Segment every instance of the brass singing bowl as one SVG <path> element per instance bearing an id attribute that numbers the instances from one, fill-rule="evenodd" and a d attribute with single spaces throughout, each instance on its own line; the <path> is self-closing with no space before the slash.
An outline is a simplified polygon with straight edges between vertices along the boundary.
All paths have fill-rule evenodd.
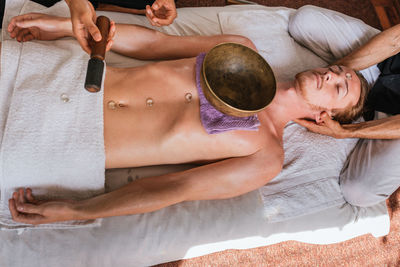
<path id="1" fill-rule="evenodd" d="M 234 43 L 224 43 L 216 46 L 207 53 L 204 59 L 202 67 L 202 86 L 205 97 L 217 110 L 229 115 L 239 117 L 246 117 L 257 113 L 267 107 L 274 97 L 276 90 L 276 82 L 275 77 L 271 68 L 264 58 L 252 49 L 242 45 Z"/>

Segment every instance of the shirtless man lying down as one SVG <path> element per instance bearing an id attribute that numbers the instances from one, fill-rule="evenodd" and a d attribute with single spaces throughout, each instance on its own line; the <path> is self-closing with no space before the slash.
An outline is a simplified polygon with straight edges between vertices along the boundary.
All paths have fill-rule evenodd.
<path id="1" fill-rule="evenodd" d="M 58 200 L 41 202 L 36 201 L 30 189 L 19 189 L 8 202 L 14 221 L 32 224 L 39 224 L 66 220 L 87 219 L 149 212 L 184 201 L 228 198 L 240 195 L 256 189 L 266 184 L 281 171 L 283 160 L 282 138 L 284 126 L 292 119 L 305 118 L 319 121 L 322 113 L 326 112 L 339 121 L 348 121 L 360 115 L 367 89 L 364 79 L 348 67 L 336 65 L 307 71 L 297 74 L 294 80 L 287 82 L 278 82 L 276 96 L 270 105 L 258 115 L 259 124 L 258 131 L 237 130 L 208 134 L 200 118 L 199 97 L 196 82 L 202 58 L 199 54 L 223 42 L 237 42 L 255 49 L 251 41 L 243 37 L 234 35 L 175 37 L 134 25 L 112 25 L 110 31 L 116 37 L 109 44 L 114 52 L 140 59 L 183 59 L 166 61 L 126 69 L 107 67 L 104 88 L 104 136 L 106 160 L 106 168 L 115 168 L 195 162 L 207 162 L 208 164 L 182 172 L 136 180 L 125 186 L 109 193 L 81 201 Z M 8 29 L 12 37 L 20 41 L 29 41 L 33 39 L 50 40 L 73 35 L 70 19 L 37 14 L 18 16 L 12 20 Z"/>

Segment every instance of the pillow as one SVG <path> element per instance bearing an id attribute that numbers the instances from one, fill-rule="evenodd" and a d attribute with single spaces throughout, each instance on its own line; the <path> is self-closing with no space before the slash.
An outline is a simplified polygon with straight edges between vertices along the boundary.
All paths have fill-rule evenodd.
<path id="1" fill-rule="evenodd" d="M 348 54 L 365 43 L 380 31 L 366 24 L 362 21 L 338 12 L 314 6 L 308 5 L 300 8 L 294 13 L 289 22 L 289 31 L 291 36 L 300 44 L 309 49 L 328 63 L 332 63 Z M 374 83 L 380 73 L 379 69 L 375 65 L 361 71 L 361 72 L 367 80 L 370 85 Z"/>
<path id="2" fill-rule="evenodd" d="M 288 28 L 289 18 L 296 10 L 284 8 L 275 9 L 271 8 L 271 10 L 250 10 L 238 12 L 220 12 L 218 16 L 223 34 L 236 34 L 244 36 L 253 41 L 258 51 L 267 61 L 273 70 L 277 80 L 280 81 L 290 80 L 299 72 L 309 69 L 326 65 L 326 62 L 309 50 L 300 45 L 289 35 Z"/>

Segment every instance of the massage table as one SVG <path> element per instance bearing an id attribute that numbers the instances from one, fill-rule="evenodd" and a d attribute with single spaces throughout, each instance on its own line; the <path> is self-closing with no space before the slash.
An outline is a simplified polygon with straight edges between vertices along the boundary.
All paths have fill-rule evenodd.
<path id="1" fill-rule="evenodd" d="M 389 232 L 389 218 L 385 202 L 366 208 L 355 207 L 345 202 L 340 192 L 338 178 L 347 156 L 356 144 L 356 139 L 339 140 L 311 133 L 293 123 L 289 123 L 285 131 L 285 162 L 283 172 L 261 189 L 232 199 L 184 202 L 161 210 L 145 214 L 105 218 L 100 223 L 82 228 L 60 229 L 49 227 L 28 229 L 22 228 L 0 231 L 0 266 L 109 266 L 113 265 L 128 266 L 147 266 L 182 259 L 190 258 L 228 249 L 244 249 L 269 245 L 291 240 L 315 244 L 332 244 L 366 234 L 381 237 Z M 178 19 L 171 25 L 160 30 L 169 34 L 184 35 L 209 35 L 225 33 L 243 34 L 253 40 L 260 52 L 270 63 L 278 80 L 289 79 L 298 71 L 327 64 L 310 51 L 296 43 L 287 32 L 288 22 L 295 10 L 282 7 L 267 7 L 255 5 L 197 8 L 183 8 L 178 10 Z M 105 190 L 110 191 L 136 179 L 190 168 L 192 165 L 168 165 L 126 169 L 106 170 Z M 49 9 L 28 1 L 21 1 L 14 6 L 17 13 L 31 11 L 68 15 L 68 10 L 63 2 Z M 97 12 L 118 22 L 139 24 L 151 28 L 145 17 L 107 12 Z M 108 65 L 120 67 L 137 66 L 148 63 L 109 53 L 106 58 Z M 247 28 L 239 26 L 247 24 Z"/>

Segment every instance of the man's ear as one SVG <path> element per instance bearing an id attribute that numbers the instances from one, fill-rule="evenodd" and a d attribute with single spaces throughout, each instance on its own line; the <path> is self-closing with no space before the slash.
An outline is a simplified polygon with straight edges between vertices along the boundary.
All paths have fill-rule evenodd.
<path id="1" fill-rule="evenodd" d="M 321 111 L 321 112 L 315 114 L 315 120 L 317 124 L 319 124 L 323 122 L 322 117 L 323 115 L 327 115 L 331 117 L 332 119 L 332 112 L 325 111 Z"/>
<path id="2" fill-rule="evenodd" d="M 323 121 L 321 117 L 322 112 L 315 114 L 315 120 L 317 124 L 321 124 Z"/>

